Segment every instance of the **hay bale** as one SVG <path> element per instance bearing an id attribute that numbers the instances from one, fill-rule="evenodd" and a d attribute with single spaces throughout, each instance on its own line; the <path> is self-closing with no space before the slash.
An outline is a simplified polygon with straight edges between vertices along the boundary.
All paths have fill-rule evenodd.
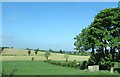
<path id="1" fill-rule="evenodd" d="M 99 65 L 95 65 L 91 66 L 88 66 L 88 70 L 91 72 L 99 71 Z"/>
<path id="2" fill-rule="evenodd" d="M 99 71 L 99 65 L 93 65 L 93 67 L 95 71 Z"/>

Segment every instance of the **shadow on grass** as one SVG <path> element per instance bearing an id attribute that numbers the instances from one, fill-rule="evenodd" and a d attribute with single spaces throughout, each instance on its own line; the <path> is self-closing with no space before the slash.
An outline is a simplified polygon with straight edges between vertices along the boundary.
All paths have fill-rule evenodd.
<path id="1" fill-rule="evenodd" d="M 120 75 L 120 68 L 115 68 L 114 70 L 118 72 Z"/>

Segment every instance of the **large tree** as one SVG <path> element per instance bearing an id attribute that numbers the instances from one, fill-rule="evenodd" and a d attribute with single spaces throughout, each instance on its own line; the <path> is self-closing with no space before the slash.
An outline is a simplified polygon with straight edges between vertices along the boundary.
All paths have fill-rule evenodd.
<path id="1" fill-rule="evenodd" d="M 118 59 L 120 55 L 120 9 L 118 8 L 108 8 L 110 9 L 105 9 L 101 11 L 95 16 L 94 20 L 90 25 L 88 28 L 83 29 L 81 33 L 74 38 L 76 40 L 74 44 L 75 45 L 75 49 L 80 51 L 82 47 L 85 50 L 90 50 L 88 49 L 92 50 L 92 56 L 96 57 L 93 59 L 99 59 L 94 61 L 98 61 L 95 63 L 99 63 L 99 61 L 103 60 L 101 59 L 107 60 L 106 57 L 110 57 L 111 54 L 112 58 L 112 61 L 114 61 Z M 95 52 L 96 50 L 96 54 Z M 116 56 L 117 55 L 119 56 Z"/>
<path id="2" fill-rule="evenodd" d="M 101 11 L 96 15 L 94 20 L 91 26 L 92 27 L 97 28 L 95 29 L 99 29 L 97 30 L 101 32 L 97 34 L 100 35 L 95 37 L 97 38 L 99 42 L 96 44 L 101 43 L 100 48 L 101 51 L 104 56 L 105 56 L 107 52 L 107 50 L 108 46 L 110 50 L 109 50 L 112 55 L 112 59 L 114 60 L 116 51 L 115 51 L 118 47 L 118 42 L 120 42 L 118 39 L 120 39 L 120 15 L 119 8 L 112 8 L 108 9 L 105 9 Z"/>

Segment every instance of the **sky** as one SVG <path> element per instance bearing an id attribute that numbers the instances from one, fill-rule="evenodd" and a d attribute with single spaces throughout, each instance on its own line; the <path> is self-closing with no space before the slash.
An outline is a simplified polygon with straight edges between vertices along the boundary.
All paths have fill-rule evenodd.
<path id="1" fill-rule="evenodd" d="M 3 2 L 2 5 L 2 46 L 6 46 L 18 48 L 30 48 L 35 49 L 37 48 L 45 50 L 51 49 L 55 50 L 59 50 L 61 49 L 65 51 L 73 51 L 74 49 L 74 41 L 75 43 L 74 37 L 80 33 L 82 29 L 89 26 L 92 21 L 93 21 L 96 14 L 100 12 L 99 11 L 104 9 L 107 8 L 111 8 L 118 7 L 118 3 L 116 2 Z"/>

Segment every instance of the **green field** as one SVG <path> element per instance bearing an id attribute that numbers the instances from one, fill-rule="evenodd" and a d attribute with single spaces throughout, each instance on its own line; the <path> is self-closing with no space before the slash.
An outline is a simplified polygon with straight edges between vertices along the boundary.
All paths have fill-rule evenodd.
<path id="1" fill-rule="evenodd" d="M 111 71 L 102 71 L 94 72 L 94 73 L 89 71 L 89 70 L 85 69 L 87 70 L 83 70 L 67 67 L 65 67 L 54 65 L 47 63 L 43 62 L 43 60 L 46 60 L 44 56 L 44 53 L 46 52 L 40 52 L 36 55 L 34 54 L 34 50 L 29 57 L 29 55 L 28 55 L 26 50 L 14 49 L 5 49 L 2 53 L 2 70 L 4 73 L 8 75 L 12 74 L 16 75 L 119 75 L 116 72 L 112 74 L 109 72 Z M 49 59 L 57 61 L 65 61 L 64 54 L 56 53 L 51 53 L 51 57 L 50 55 Z M 69 55 L 69 61 L 74 61 L 72 60 L 81 61 L 88 60 L 89 56 L 83 56 L 73 55 Z M 31 61 L 31 57 L 33 57 L 36 59 L 33 61 Z"/>
<path id="2" fill-rule="evenodd" d="M 92 73 L 87 70 L 83 70 L 72 68 L 64 67 L 60 66 L 52 65 L 48 63 L 46 63 L 42 61 L 3 61 L 2 64 L 2 68 L 3 66 L 2 70 L 4 70 L 5 74 L 10 75 L 13 71 L 14 70 L 15 70 L 14 75 L 115 75 L 118 73 L 111 74 L 109 71 L 101 71 Z M 87 71 L 87 74 L 86 73 Z"/>

